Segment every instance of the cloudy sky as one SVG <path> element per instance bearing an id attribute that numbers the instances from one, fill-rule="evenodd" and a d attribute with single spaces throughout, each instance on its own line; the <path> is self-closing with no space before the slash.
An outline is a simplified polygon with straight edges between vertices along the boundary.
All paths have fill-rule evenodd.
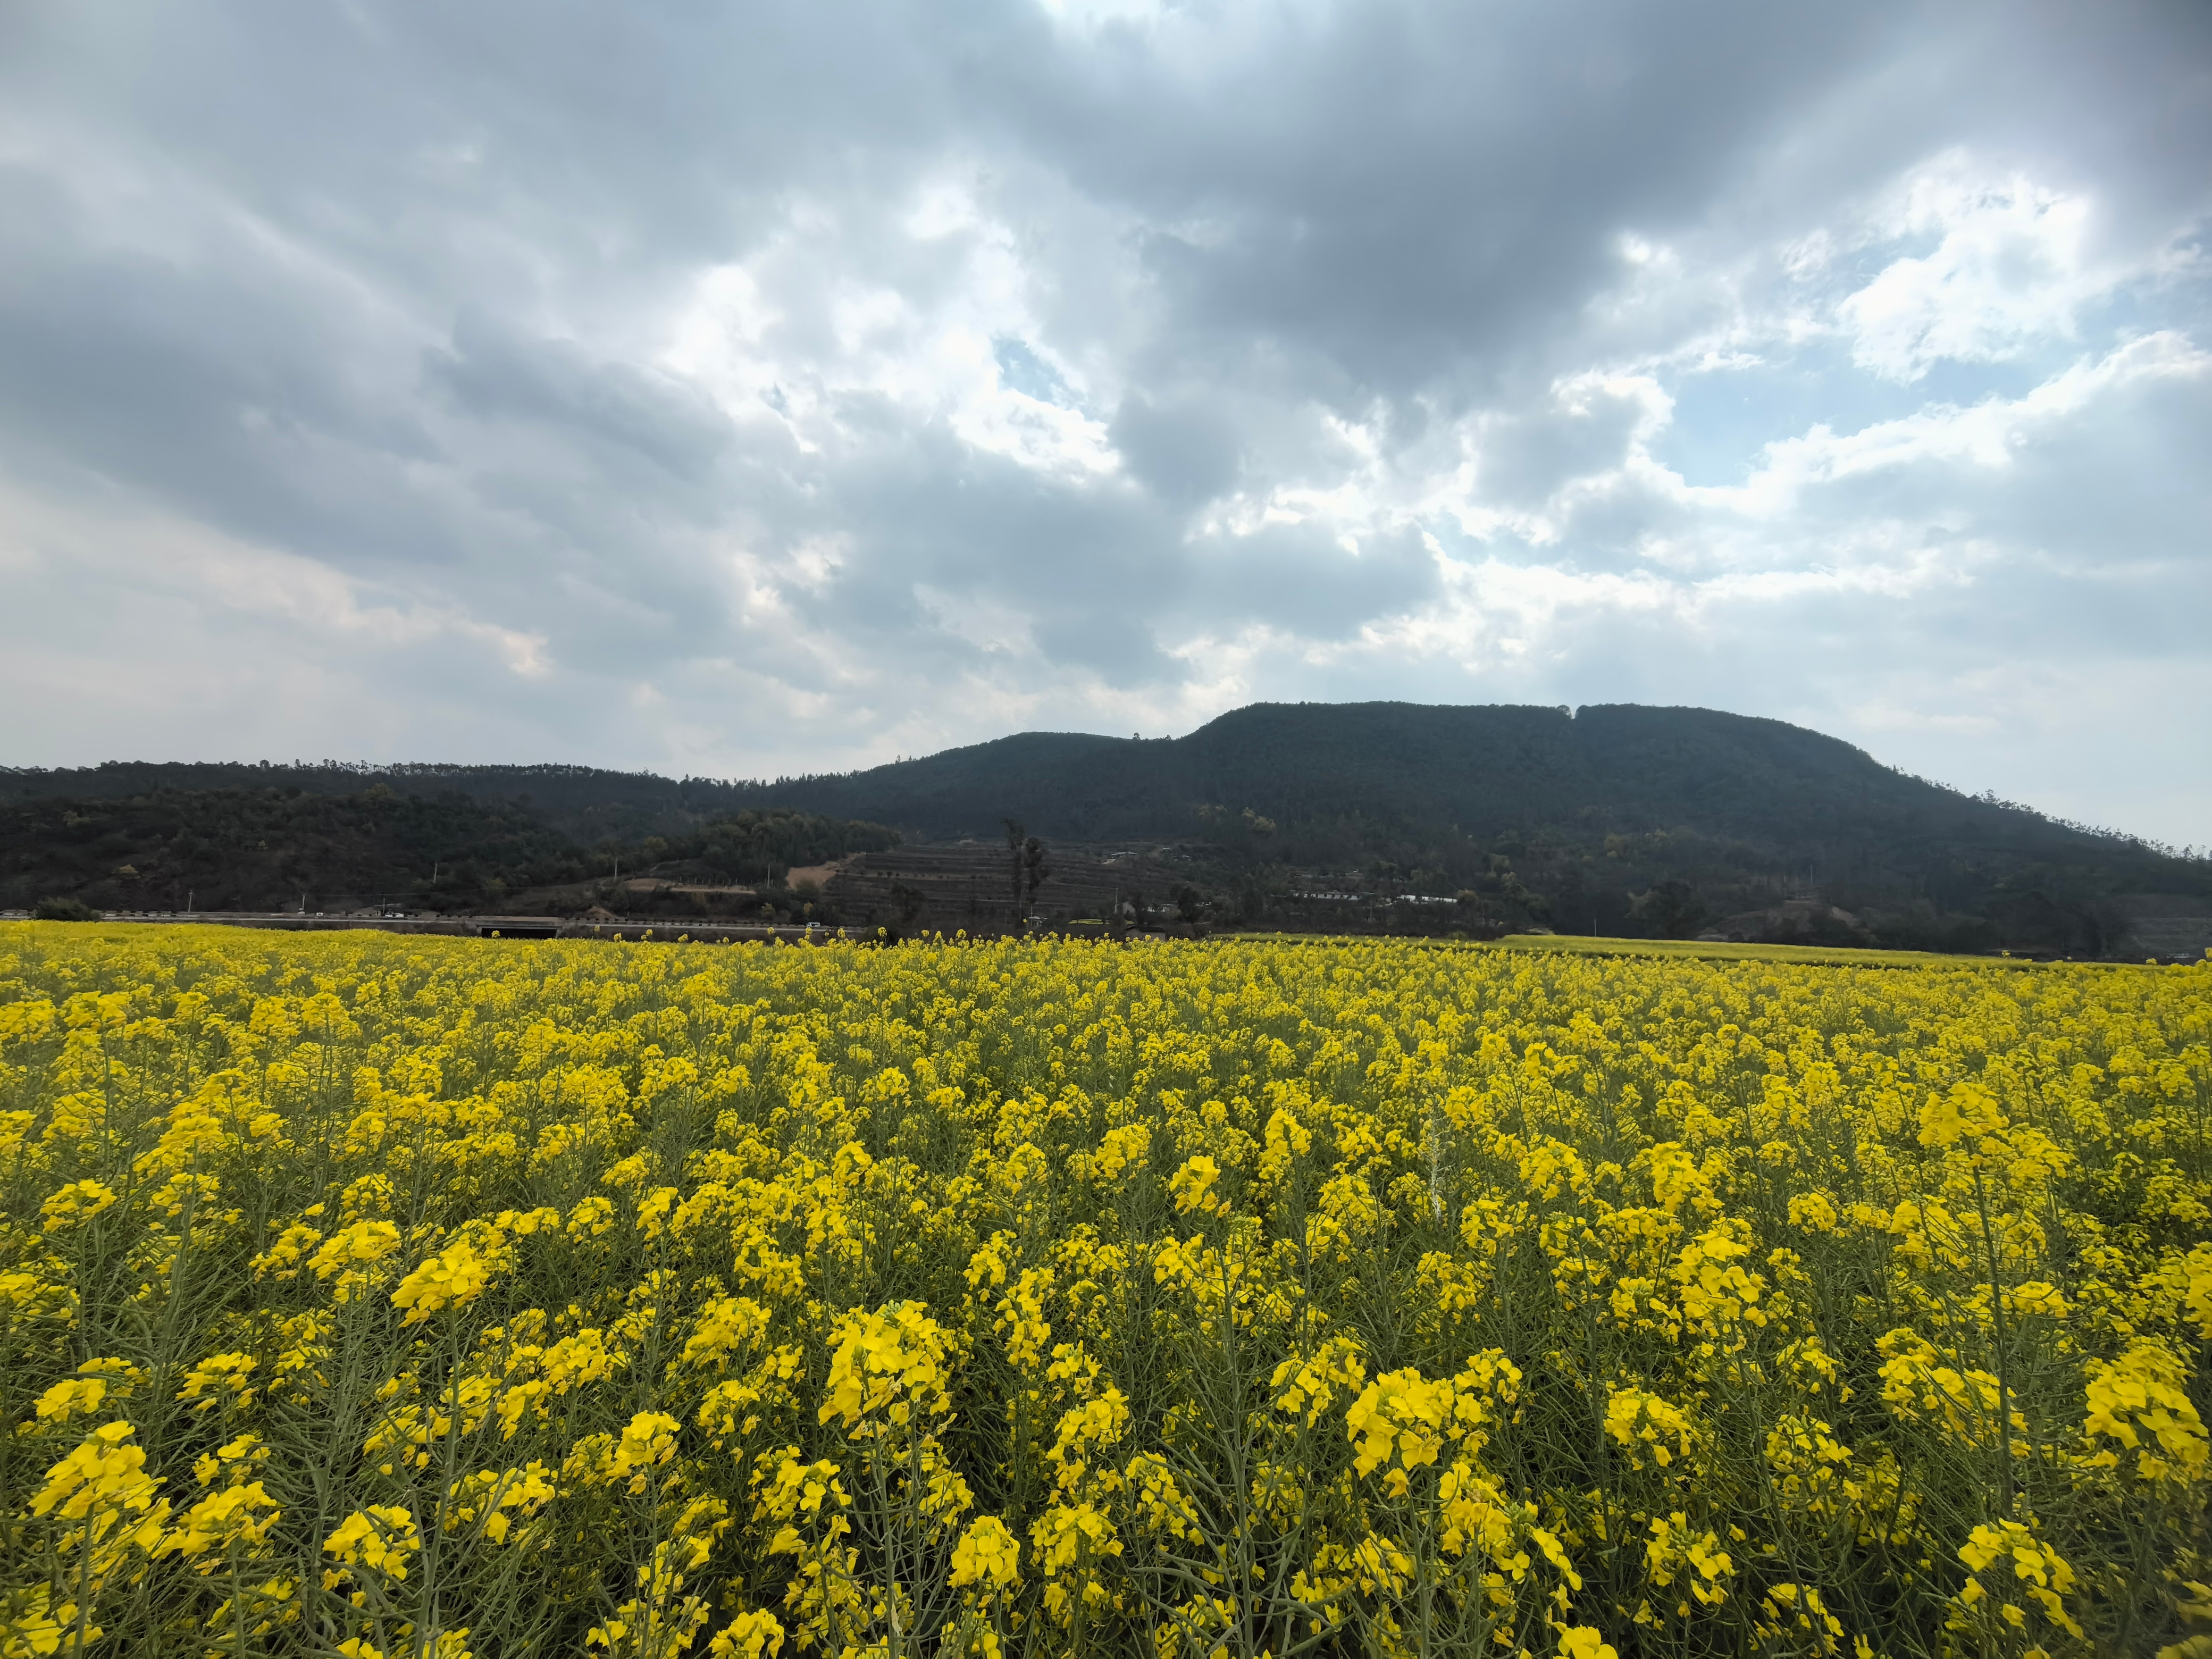
<path id="1" fill-rule="evenodd" d="M 2212 7 L 2146 4 L 1402 0 L 962 0 L 962 3 L 0 3 L 0 762 L 64 765 L 112 757 L 566 760 L 730 776 L 844 768 L 1031 727 L 1170 734 L 1254 699 L 1696 703 L 1815 726 L 1924 775 L 2185 844 L 2212 834 Z"/>

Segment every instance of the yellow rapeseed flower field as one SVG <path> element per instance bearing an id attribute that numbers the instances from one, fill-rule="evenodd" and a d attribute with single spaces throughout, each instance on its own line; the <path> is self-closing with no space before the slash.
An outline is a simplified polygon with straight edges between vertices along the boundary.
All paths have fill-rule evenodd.
<path id="1" fill-rule="evenodd" d="M 29 924 L 0 928 L 0 1655 L 336 1656 L 1170 1656 L 2212 1654 L 2212 969 L 1948 965 L 1842 967 L 1355 943 L 945 943 L 876 948 L 514 943 Z"/>

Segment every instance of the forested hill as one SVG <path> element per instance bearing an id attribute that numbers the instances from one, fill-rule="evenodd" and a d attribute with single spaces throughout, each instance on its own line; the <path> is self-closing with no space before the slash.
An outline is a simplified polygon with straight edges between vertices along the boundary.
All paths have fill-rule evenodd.
<path id="1" fill-rule="evenodd" d="M 1032 732 L 854 773 L 765 782 L 664 776 L 568 765 L 115 763 L 76 769 L 0 769 L 0 802 L 250 789 L 352 796 L 379 784 L 397 793 L 513 804 L 579 841 L 665 830 L 746 807 L 789 806 L 893 823 L 919 840 L 995 837 L 1008 815 L 1055 839 L 1208 839 L 1210 806 L 1271 817 L 1284 833 L 1276 848 L 1316 854 L 1340 840 L 1346 857 L 1376 840 L 1455 831 L 1480 839 L 1571 823 L 1628 834 L 1682 828 L 1782 846 L 1844 840 L 1973 840 L 2014 848 L 2110 856 L 2130 842 L 2064 826 L 2027 810 L 1978 799 L 1894 771 L 1844 742 L 1781 722 L 1697 709 L 1642 707 L 1433 706 L 1382 702 L 1358 704 L 1255 704 L 1222 716 L 1182 738 L 1145 740 Z"/>
<path id="2" fill-rule="evenodd" d="M 684 890 L 675 910 L 711 908 L 702 890 L 778 881 L 786 871 L 897 845 L 896 830 L 772 808 L 720 814 L 636 838 L 574 839 L 526 803 L 472 798 L 455 791 L 414 794 L 379 781 L 347 793 L 293 787 L 198 789 L 156 787 L 131 795 L 41 797 L 0 802 L 0 909 L 62 899 L 102 910 L 383 909 L 465 911 L 519 908 L 535 914 L 572 914 L 598 902 L 632 907 L 644 901 L 616 884 L 619 876 Z"/>
<path id="3" fill-rule="evenodd" d="M 1970 838 L 2007 845 L 2112 853 L 2113 839 L 2073 830 L 2027 810 L 1977 799 L 1891 769 L 1846 743 L 1781 722 L 1697 709 L 1620 705 L 1583 708 L 1376 704 L 1255 704 L 1220 717 L 1182 738 L 1149 740 L 1032 732 L 848 775 L 786 782 L 766 791 L 775 803 L 873 817 L 928 838 L 994 835 L 1009 813 L 1048 836 L 1088 840 L 1200 836 L 1201 805 L 1252 811 L 1277 822 L 1285 841 L 1317 857 L 1329 842 L 1455 830 L 1480 839 L 1576 823 L 1626 834 L 1689 827 L 1713 835 L 1790 845 L 1854 838 Z"/>
<path id="4" fill-rule="evenodd" d="M 113 762 L 79 769 L 0 769 L 0 805 L 58 799 L 118 800 L 163 792 L 194 793 L 276 790 L 287 794 L 358 795 L 380 784 L 392 793 L 425 799 L 453 796 L 518 808 L 580 843 L 629 839 L 688 828 L 707 818 L 763 804 L 765 786 L 709 779 L 681 779 L 559 763 L 530 765 L 398 764 L 296 761 L 289 763 Z"/>
<path id="5" fill-rule="evenodd" d="M 1471 886 L 1506 897 L 1525 919 L 1604 933 L 1680 932 L 1763 909 L 1770 933 L 1790 903 L 1800 929 L 1866 938 L 1865 916 L 1887 942 L 1960 945 L 1999 941 L 2095 953 L 2116 933 L 2110 904 L 2118 895 L 2212 895 L 2212 866 L 2124 836 L 2059 823 L 2025 807 L 1963 794 L 1888 768 L 1850 744 L 1785 723 L 1705 710 L 1636 706 L 1449 707 L 1380 703 L 1250 705 L 1174 740 L 1032 732 L 855 774 L 786 782 L 766 793 L 776 804 L 896 823 L 914 837 L 992 836 L 1006 816 L 1050 838 L 1212 842 L 1231 857 L 1319 871 L 1379 872 L 1433 892 Z"/>
<path id="6" fill-rule="evenodd" d="M 1682 933 L 1713 925 L 1960 948 L 2005 943 L 2095 954 L 2114 945 L 2131 896 L 2212 896 L 2212 866 L 2126 837 L 2062 823 L 2023 807 L 1966 795 L 1892 769 L 1846 743 L 1781 722 L 1683 708 L 1442 707 L 1382 703 L 1251 705 L 1175 739 L 1030 732 L 855 773 L 762 782 L 671 779 L 574 767 L 113 766 L 0 775 L 0 802 L 238 789 L 352 797 L 376 785 L 404 796 L 471 799 L 513 816 L 581 845 L 679 837 L 733 811 L 779 810 L 894 827 L 910 841 L 999 840 L 1009 817 L 1049 841 L 1182 848 L 1202 884 L 1252 893 L 1367 882 L 1367 891 L 1479 895 L 1498 921 L 1601 933 Z"/>

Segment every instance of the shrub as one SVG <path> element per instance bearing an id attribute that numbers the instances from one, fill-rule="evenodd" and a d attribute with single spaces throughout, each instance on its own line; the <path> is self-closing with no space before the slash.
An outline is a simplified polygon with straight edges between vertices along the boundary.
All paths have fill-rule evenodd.
<path id="1" fill-rule="evenodd" d="M 51 921 L 97 921 L 103 919 L 102 913 L 73 896 L 50 896 L 38 901 L 32 911 L 33 920 Z"/>

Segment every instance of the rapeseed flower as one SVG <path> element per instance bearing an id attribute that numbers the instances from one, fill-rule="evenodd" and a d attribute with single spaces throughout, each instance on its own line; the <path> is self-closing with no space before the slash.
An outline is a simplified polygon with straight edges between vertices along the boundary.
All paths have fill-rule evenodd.
<path id="1" fill-rule="evenodd" d="M 2212 1498 L 2203 1380 L 2212 1337 L 2212 1036 L 2201 973 L 1957 962 L 1877 969 L 1392 944 L 972 942 L 805 950 L 0 927 L 0 1345 L 15 1486 L 0 1478 L 0 1647 L 15 1653 L 326 1650 L 366 1658 L 520 1650 L 819 1656 L 1487 1652 L 1607 1659 L 1609 1643 L 1737 1653 L 2186 1651 L 2208 1595 L 2197 1534 Z"/>

